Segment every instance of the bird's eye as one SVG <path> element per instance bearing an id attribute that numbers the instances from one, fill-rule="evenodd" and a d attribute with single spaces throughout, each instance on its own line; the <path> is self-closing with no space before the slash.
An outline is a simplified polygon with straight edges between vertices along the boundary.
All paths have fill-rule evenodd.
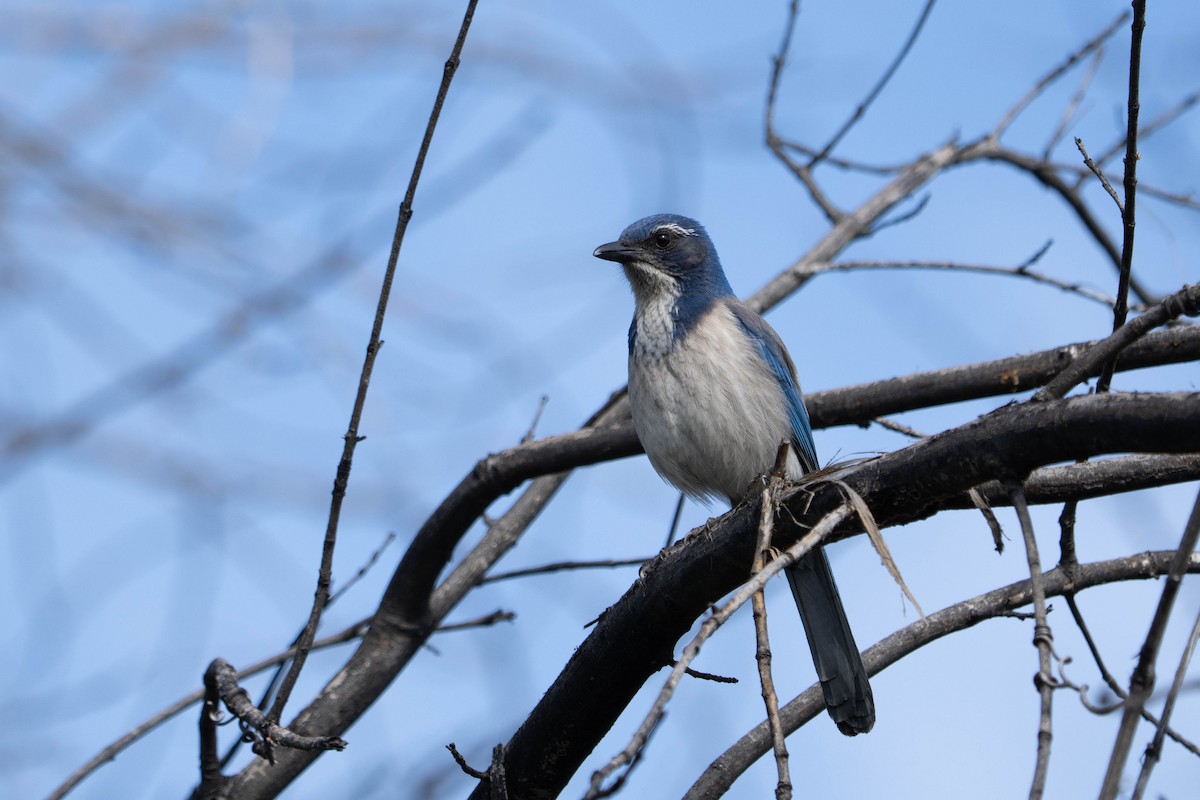
<path id="1" fill-rule="evenodd" d="M 672 238 L 667 232 L 659 232 L 653 237 L 654 244 L 661 249 L 666 249 L 671 244 Z"/>

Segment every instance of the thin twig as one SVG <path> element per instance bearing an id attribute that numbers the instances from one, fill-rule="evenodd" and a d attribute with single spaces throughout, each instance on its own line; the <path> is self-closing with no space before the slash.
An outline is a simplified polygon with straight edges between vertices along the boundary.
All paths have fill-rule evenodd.
<path id="1" fill-rule="evenodd" d="M 1073 119 L 1099 69 L 1104 57 L 1104 47 L 1097 47 L 1088 69 L 1081 78 L 1080 83 L 1070 101 L 1064 110 L 1059 124 L 1047 141 L 1042 153 L 1043 161 L 1049 161 L 1054 148 L 1065 134 Z"/>
<path id="2" fill-rule="evenodd" d="M 972 503 L 984 518 L 992 534 L 993 547 L 997 554 L 1003 554 L 1005 547 L 1005 538 L 1003 529 L 997 517 L 989 504 L 977 487 L 972 487 L 967 494 Z"/>
<path id="3" fill-rule="evenodd" d="M 1129 17 L 1129 12 L 1125 12 L 1099 34 L 1073 53 L 1062 63 L 1043 76 L 1026 95 L 1013 106 L 992 132 L 991 136 L 998 139 L 1027 107 L 1051 85 L 1089 54 L 1101 48 L 1104 42 L 1118 31 Z"/>
<path id="4" fill-rule="evenodd" d="M 1037 741 L 1037 756 L 1035 770 L 1029 796 L 1033 800 L 1043 797 L 1048 772 L 1052 734 L 1052 700 L 1055 681 L 1051 667 L 1053 638 L 1047 619 L 1046 598 L 1038 549 L 1023 489 L 1020 483 L 1014 482 L 1009 485 L 1009 494 L 1020 523 L 1024 540 L 1031 580 L 1031 587 L 1035 618 L 1035 630 L 1033 642 L 1038 651 L 1039 668 L 1035 681 L 1041 701 Z"/>
<path id="5" fill-rule="evenodd" d="M 734 677 L 721 675 L 700 671 L 689 667 L 685 670 L 685 674 L 694 679 L 726 684 L 733 684 L 740 683 L 738 679 Z"/>
<path id="6" fill-rule="evenodd" d="M 498 610 L 470 620 L 456 623 L 438 625 L 437 631 L 441 633 L 465 630 L 492 626 L 500 622 L 510 622 L 516 618 L 516 614 L 510 611 Z"/>
<path id="7" fill-rule="evenodd" d="M 337 590 L 332 592 L 326 604 L 326 610 L 339 600 L 375 566 L 388 546 L 397 538 L 395 532 L 388 532 L 380 546 L 374 550 L 368 558 L 351 577 L 344 581 Z M 280 681 L 285 674 L 289 661 L 281 660 L 262 691 L 258 705 L 259 710 L 266 710 Z M 221 768 L 227 766 L 237 754 L 245 740 L 240 738 L 230 746 L 221 760 Z M 294 653 L 304 632 L 302 628 L 288 646 L 288 653 Z"/>
<path id="8" fill-rule="evenodd" d="M 886 429 L 915 440 L 926 438 L 925 434 L 911 427 L 885 417 L 877 417 L 870 421 Z"/>
<path id="9" fill-rule="evenodd" d="M 927 0 L 907 39 L 893 60 L 867 95 L 859 104 L 851 115 L 818 153 L 812 157 L 806 166 L 806 170 L 811 170 L 826 158 L 843 138 L 863 116 L 867 110 L 888 83 L 912 49 L 933 9 L 936 0 Z"/>
<path id="10" fill-rule="evenodd" d="M 1064 597 L 1097 667 L 1102 679 L 1110 690 L 1119 700 L 1124 701 L 1129 695 L 1107 668 L 1079 608 L 1074 592 L 1064 592 Z M 1165 733 L 1174 741 L 1194 755 L 1200 758 L 1200 747 L 1168 726 Z M 1157 727 L 1160 723 L 1160 719 L 1143 707 L 1142 718 Z"/>
<path id="11" fill-rule="evenodd" d="M 536 430 L 545 409 L 549 401 L 549 396 L 543 394 L 540 399 L 529 427 L 527 431 L 520 441 L 521 445 L 527 443 L 533 440 L 536 434 Z"/>
<path id="12" fill-rule="evenodd" d="M 570 570 L 635 566 L 643 564 L 652 557 L 630 559 L 556 562 L 539 566 L 497 573 L 484 576 L 478 581 L 479 585 L 528 576 L 547 574 Z"/>
<path id="13" fill-rule="evenodd" d="M 1067 282 L 1030 269 L 1032 262 L 1010 267 L 943 261 L 897 261 L 850 261 L 805 264 L 805 271 L 814 276 L 824 273 L 863 270 L 902 270 L 911 269 L 977 273 L 1028 279 L 1112 308 L 1116 299 L 1078 283 Z M 1044 253 L 1045 249 L 1040 249 L 1036 255 Z"/>
<path id="14" fill-rule="evenodd" d="M 915 218 L 926 208 L 931 197 L 928 193 L 919 198 L 913 207 L 892 217 L 882 217 L 871 227 L 866 235 L 873 236 L 890 227 L 898 226 Z"/>
<path id="15" fill-rule="evenodd" d="M 1140 157 L 1138 150 L 1138 122 L 1140 110 L 1140 64 L 1146 5 L 1145 0 L 1134 0 L 1127 102 L 1127 128 L 1124 170 L 1124 202 L 1121 213 L 1123 232 L 1123 237 L 1116 304 L 1113 313 L 1113 332 L 1125 325 L 1128 313 L 1128 299 L 1132 269 L 1136 220 L 1137 162 Z M 1097 392 L 1107 391 L 1115 370 L 1115 354 L 1104 363 L 1097 382 Z"/>
<path id="16" fill-rule="evenodd" d="M 1124 209 L 1121 199 L 1100 167 L 1091 158 L 1081 137 L 1075 137 L 1074 141 L 1078 150 L 1082 156 L 1085 165 L 1099 180 L 1104 189 L 1114 201 L 1119 211 L 1123 213 Z"/>
<path id="17" fill-rule="evenodd" d="M 1078 564 L 1074 537 L 1077 512 L 1078 501 L 1070 500 L 1065 503 L 1059 517 L 1060 536 L 1059 545 L 1060 552 L 1059 565 L 1068 569 Z"/>
<path id="18" fill-rule="evenodd" d="M 651 708 L 635 732 L 626 748 L 615 756 L 602 768 L 593 773 L 585 800 L 594 800 L 607 791 L 604 786 L 605 781 L 624 766 L 631 769 L 635 759 L 639 757 L 651 735 L 659 724 L 684 672 L 699 653 L 701 647 L 734 612 L 743 605 L 773 577 L 815 547 L 851 513 L 849 504 L 843 504 L 828 514 L 807 534 L 781 555 L 767 564 L 704 622 L 695 636 L 684 648 Z M 626 771 L 616 779 L 621 780 Z"/>
<path id="19" fill-rule="evenodd" d="M 1123 349 L 1153 329 L 1182 315 L 1191 316 L 1200 315 L 1200 284 L 1192 284 L 1169 296 L 1138 317 L 1122 326 L 1106 339 L 1101 341 L 1074 360 L 1033 396 L 1032 401 L 1048 401 L 1062 398 L 1071 389 L 1093 374 L 1101 365 L 1113 362 Z"/>
<path id="20" fill-rule="evenodd" d="M 829 200 L 813 177 L 810 169 L 800 164 L 790 157 L 783 141 L 778 135 L 774 124 L 775 110 L 784 69 L 794 36 L 795 26 L 799 13 L 799 0 L 791 0 L 779 50 L 772 60 L 772 69 L 764 114 L 764 127 L 766 143 L 772 152 L 793 174 L 805 187 L 813 201 L 832 224 L 836 224 L 845 217 L 845 213 Z"/>
<path id="21" fill-rule="evenodd" d="M 931 643 L 1027 605 L 1032 601 L 1031 580 L 1025 579 L 949 606 L 894 632 L 864 651 L 863 658 L 869 675 L 873 677 Z M 1168 571 L 1174 553 L 1157 552 L 1136 554 L 1097 563 L 1081 564 L 1074 576 L 1057 567 L 1043 575 L 1043 586 L 1047 596 L 1062 594 L 1067 588 L 1077 591 L 1119 582 L 1157 578 Z M 769 731 L 763 721 L 719 755 L 683 796 L 683 800 L 711 800 L 732 796 L 731 785 L 756 760 L 770 751 Z M 825 707 L 820 685 L 818 681 L 784 706 L 780 713 L 789 732 L 795 731 L 821 714 Z M 1193 556 L 1188 565 L 1189 574 L 1200 574 L 1200 556 Z"/>
<path id="22" fill-rule="evenodd" d="M 771 729 L 774 754 L 777 770 L 777 782 L 775 793 L 777 800 L 790 800 L 792 793 L 788 752 L 779 713 L 779 703 L 772 675 L 772 658 L 767 625 L 767 614 L 764 590 L 760 589 L 752 597 L 752 611 L 756 641 L 756 656 L 761 692 L 769 725 Z M 771 541 L 777 497 L 776 491 L 785 472 L 789 447 L 786 439 L 781 445 L 776 460 L 775 468 L 764 482 L 760 500 L 760 515 L 752 575 L 763 569 Z"/>
<path id="23" fill-rule="evenodd" d="M 686 499 L 686 495 L 681 492 L 677 501 L 664 547 L 670 547 L 673 543 L 678 533 L 678 529 Z"/>
<path id="24" fill-rule="evenodd" d="M 1143 708 L 1153 691 L 1155 676 L 1155 662 L 1179 588 L 1200 536 L 1200 491 L 1172 562 L 1146 639 L 1140 651 L 1137 665 L 1130 680 L 1129 690 L 1116 740 L 1102 786 L 1100 796 L 1102 800 L 1113 800 L 1119 791 L 1121 778 L 1132 744 L 1133 737 Z"/>
<path id="25" fill-rule="evenodd" d="M 329 596 L 333 555 L 342 505 L 348 483 L 355 448 L 362 438 L 358 431 L 376 357 L 382 344 L 381 333 L 401 248 L 409 221 L 412 217 L 415 194 L 436 126 L 452 80 L 460 62 L 460 57 L 478 0 L 469 0 L 462 24 L 450 56 L 445 65 L 442 79 L 399 212 L 373 324 L 347 432 L 344 437 L 344 449 L 337 468 L 317 584 L 310 616 L 300 640 L 291 666 L 281 685 L 266 719 L 277 724 L 303 667 L 312 644 L 320 618 Z"/>
<path id="26" fill-rule="evenodd" d="M 445 746 L 462 771 L 469 776 L 478 780 L 483 780 L 488 777 L 488 773 L 472 768 L 461 753 L 457 749 L 455 743 L 451 742 Z"/>
<path id="27" fill-rule="evenodd" d="M 1182 689 L 1188 668 L 1200 637 L 1200 613 L 1195 620 L 1182 656 L 1166 699 L 1161 718 L 1157 724 L 1154 737 L 1145 750 L 1142 767 L 1131 800 L 1139 800 L 1143 797 L 1150 774 L 1161 757 L 1163 740 L 1178 696 Z"/>
<path id="28" fill-rule="evenodd" d="M 1141 125 L 1138 131 L 1138 139 L 1144 140 L 1165 127 L 1200 102 L 1200 88 L 1192 92 L 1145 125 Z M 1096 160 L 1102 166 L 1128 146 L 1123 136 L 1099 156 Z"/>
<path id="29" fill-rule="evenodd" d="M 46 800 L 60 800 L 76 788 L 80 783 L 105 764 L 110 763 L 123 751 L 146 735 L 205 698 L 205 690 L 201 689 L 179 699 L 105 747 L 91 759 L 74 772 L 48 796 Z M 370 619 L 363 619 L 337 633 L 315 641 L 312 646 L 313 651 L 329 648 L 360 638 L 368 627 Z M 243 680 L 271 668 L 287 662 L 294 654 L 294 647 L 246 667 L 237 673 L 238 680 Z"/>
<path id="30" fill-rule="evenodd" d="M 822 163 L 844 170 L 886 177 L 895 175 L 907 168 L 909 164 L 872 164 L 860 161 L 828 155 Z M 814 148 L 795 141 L 779 139 L 779 143 L 782 147 L 807 157 L 813 157 L 818 151 Z"/>

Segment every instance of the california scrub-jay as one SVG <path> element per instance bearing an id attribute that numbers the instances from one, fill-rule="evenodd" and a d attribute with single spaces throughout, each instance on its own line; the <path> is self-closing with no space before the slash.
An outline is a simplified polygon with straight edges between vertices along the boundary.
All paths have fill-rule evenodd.
<path id="1" fill-rule="evenodd" d="M 795 480 L 818 466 L 811 430 L 793 362 L 779 337 L 762 317 L 735 298 L 709 236 L 698 222 L 678 215 L 649 216 L 625 228 L 618 241 L 599 246 L 592 255 L 621 264 L 635 296 L 635 311 L 629 331 L 628 389 L 636 431 L 653 467 L 663 478 L 685 494 L 701 500 L 719 496 L 734 505 L 745 496 L 752 482 L 772 467 L 781 439 L 792 442 L 787 474 Z M 873 695 L 823 548 L 817 548 L 785 571 L 805 629 L 830 716 L 846 736 L 870 731 L 875 721 Z"/>

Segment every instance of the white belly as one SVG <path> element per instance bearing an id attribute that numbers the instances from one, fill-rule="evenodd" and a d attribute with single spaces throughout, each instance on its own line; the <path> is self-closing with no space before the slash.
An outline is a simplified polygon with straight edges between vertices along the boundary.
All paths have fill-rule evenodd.
<path id="1" fill-rule="evenodd" d="M 693 497 L 723 497 L 733 503 L 741 499 L 753 480 L 772 466 L 781 439 L 791 437 L 788 411 L 779 383 L 730 313 L 724 307 L 716 307 L 667 353 L 631 353 L 629 368 L 629 391 L 635 428 L 652 465 L 665 480 Z M 801 472 L 797 458 L 789 458 L 789 473 L 796 478 Z"/>

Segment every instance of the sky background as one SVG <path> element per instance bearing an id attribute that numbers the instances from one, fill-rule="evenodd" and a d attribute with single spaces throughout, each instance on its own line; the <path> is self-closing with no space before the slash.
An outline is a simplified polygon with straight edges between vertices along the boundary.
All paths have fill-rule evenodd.
<path id="1" fill-rule="evenodd" d="M 0 432 L 7 448 L 0 478 L 0 713 L 0 781 L 6 797 L 42 797 L 106 744 L 195 688 L 213 656 L 243 666 L 284 648 L 308 614 L 332 486 L 395 219 L 463 3 L 12 3 L 0 40 Z M 745 297 L 800 257 L 827 229 L 824 219 L 763 144 L 763 101 L 787 3 L 483 2 L 480 6 L 419 189 L 361 430 L 334 568 L 342 584 L 395 532 L 379 563 L 328 612 L 322 631 L 333 632 L 369 614 L 413 531 L 479 458 L 519 442 L 546 396 L 538 434 L 574 430 L 625 380 L 625 337 L 633 302 L 619 269 L 590 255 L 637 217 L 668 210 L 700 219 L 716 243 L 734 290 Z M 585 635 L 584 627 L 636 578 L 633 567 L 497 582 L 471 594 L 449 621 L 511 609 L 514 623 L 438 636 L 347 736 L 348 750 L 319 759 L 285 797 L 464 797 L 472 787 L 442 748 L 452 740 L 476 767 L 515 730 Z M 1038 711 L 1031 623 L 1003 618 L 929 646 L 874 679 L 879 724 L 868 737 L 842 738 L 824 716 L 789 737 L 794 782 L 814 797 L 1024 796 L 1032 776 Z M 1027 281 L 946 273 L 869 271 L 822 276 L 768 315 L 795 357 L 806 390 L 828 389 L 1100 338 L 1112 325 L 1106 307 Z M 873 164 L 900 164 L 949 140 L 984 134 L 1043 74 L 1111 22 L 1127 2 L 939 3 L 910 57 L 836 154 Z M 1014 267 L 1053 240 L 1038 269 L 1112 295 L 1114 269 L 1059 201 L 1022 173 L 976 163 L 937 177 L 918 216 L 855 245 L 845 259 L 933 259 Z M 781 134 L 816 146 L 840 127 L 902 45 L 921 3 L 804 2 L 776 114 Z M 662 544 L 676 497 L 641 457 L 578 470 L 499 570 L 563 560 L 650 557 Z M 762 718 L 748 611 L 706 646 L 696 668 L 742 679 L 737 686 L 685 681 L 624 797 L 678 797 L 719 752 Z M 998 558 L 979 514 L 961 512 L 887 532 L 895 560 L 927 612 L 1028 576 L 1013 514 L 1000 510 L 1011 548 Z M 1081 561 L 1176 547 L 1196 489 L 1184 486 L 1089 502 L 1079 509 Z M 184 797 L 198 777 L 194 708 L 129 749 L 75 790 L 74 798 Z M 1143 54 L 1142 115 L 1151 119 L 1199 87 L 1200 6 L 1181 0 L 1151 4 Z M 1118 719 L 1091 717 L 1070 694 L 1057 693 L 1048 797 L 1095 795 Z M 1196 280 L 1200 216 L 1141 195 L 1135 274 L 1159 294 Z M 858 641 L 865 647 L 915 619 L 865 540 L 829 551 Z M 1073 135 L 1098 154 L 1123 135 L 1129 33 L 1115 35 L 1054 156 L 1078 164 Z M 1153 582 L 1091 591 L 1080 597 L 1113 673 L 1126 680 L 1162 586 Z M 1143 184 L 1186 195 L 1198 188 L 1200 120 L 1188 115 L 1141 145 Z M 783 581 L 768 590 L 777 686 L 786 700 L 813 681 L 811 661 Z M 1041 154 L 1086 70 L 1078 69 L 1029 108 L 1004 138 L 1010 145 Z M 892 451 L 906 440 L 877 426 L 816 431 L 822 459 Z M 654 677 L 563 796 L 579 797 L 589 774 L 622 748 L 662 683 Z M 1189 797 L 1200 779 L 1200 761 L 1169 742 L 1150 788 L 1165 797 Z M 1077 683 L 1101 682 L 1063 603 L 1049 619 Z M 1116 390 L 1197 390 L 1195 364 L 1116 376 Z M 1159 665 L 1160 686 L 1169 682 L 1200 596 L 1186 581 Z M 1008 397 L 907 414 L 900 421 L 932 434 L 1008 402 Z M 853 209 L 883 182 L 829 168 L 818 174 L 834 201 Z M 349 654 L 345 648 L 312 656 L 290 707 L 297 711 Z M 775 767 L 765 759 L 736 784 L 731 797 L 770 797 Z M 1046 562 L 1057 558 L 1057 507 L 1034 514 Z M 1097 186 L 1088 199 L 1118 241 L 1119 215 Z M 1200 737 L 1194 690 L 1176 708 L 1178 727 Z M 15 452 L 12 437 L 34 428 L 51 435 Z M 687 506 L 687 528 L 724 509 Z"/>

